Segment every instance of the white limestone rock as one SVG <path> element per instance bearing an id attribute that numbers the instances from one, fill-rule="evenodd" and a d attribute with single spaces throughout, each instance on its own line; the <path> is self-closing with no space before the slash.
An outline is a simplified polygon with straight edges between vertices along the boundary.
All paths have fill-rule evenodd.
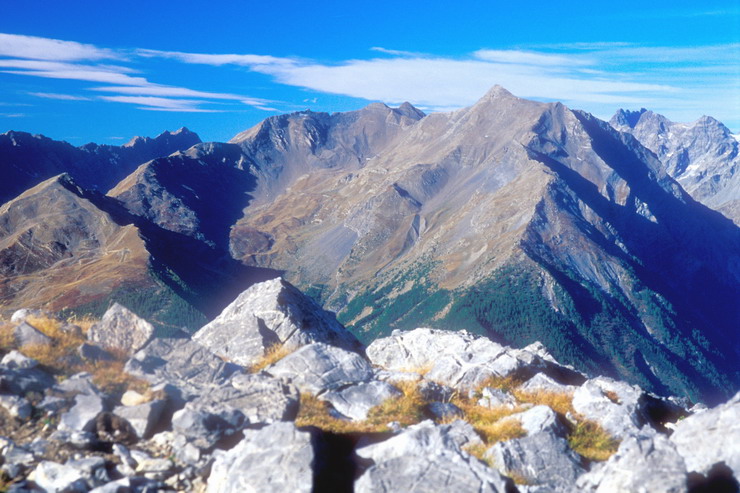
<path id="1" fill-rule="evenodd" d="M 89 330 L 87 336 L 91 342 L 106 349 L 121 350 L 128 354 L 132 354 L 141 349 L 154 335 L 154 328 L 151 324 L 120 304 L 114 303 L 105 313 L 100 321 L 92 326 Z"/>
<path id="2" fill-rule="evenodd" d="M 280 278 L 255 284 L 239 295 L 236 300 L 224 309 L 220 315 L 193 335 L 193 340 L 221 356 L 243 366 L 250 366 L 259 360 L 269 348 L 275 345 L 281 345 L 289 349 L 295 349 L 311 343 L 320 342 L 332 345 L 350 351 L 362 351 L 362 346 L 353 335 L 337 322 L 334 314 L 324 310 L 312 300 L 286 281 Z"/>
<path id="3" fill-rule="evenodd" d="M 366 419 L 369 411 L 374 407 L 393 397 L 401 395 L 400 391 L 388 383 L 375 380 L 369 382 L 356 384 L 336 391 L 331 391 L 323 394 L 321 398 L 331 403 L 335 410 L 347 417 L 353 420 L 362 420 Z"/>
<path id="4" fill-rule="evenodd" d="M 208 482 L 207 493 L 279 492 L 311 493 L 313 486 L 314 466 L 315 456 L 310 433 L 298 430 L 292 423 L 281 422 L 270 425 L 258 430 L 244 430 L 244 439 L 227 452 L 219 451 L 214 452 L 214 461 Z"/>
<path id="5" fill-rule="evenodd" d="M 598 493 L 629 493 L 634 492 L 667 493 L 683 493 L 688 491 L 685 462 L 669 439 L 649 427 L 645 427 L 636 434 L 631 435 L 622 442 L 617 452 L 605 462 L 595 465 L 590 472 L 580 477 L 577 482 L 578 491 Z"/>
<path id="6" fill-rule="evenodd" d="M 373 377 L 373 370 L 369 363 L 357 353 L 349 351 L 322 343 L 314 343 L 302 347 L 267 368 L 266 371 L 273 376 L 289 379 L 302 391 L 318 394 L 325 391 L 338 389 L 350 385 L 370 381 Z"/>
<path id="7" fill-rule="evenodd" d="M 680 454 L 684 457 L 688 471 L 706 474 L 715 463 L 723 462 L 733 471 L 735 478 L 740 478 L 740 392 L 727 402 L 716 407 L 688 417 L 678 422 L 670 439 Z"/>

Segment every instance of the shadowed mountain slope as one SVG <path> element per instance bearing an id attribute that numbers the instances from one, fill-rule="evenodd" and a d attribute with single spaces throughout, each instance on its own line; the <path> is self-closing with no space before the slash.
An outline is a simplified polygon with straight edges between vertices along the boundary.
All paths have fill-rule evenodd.
<path id="1" fill-rule="evenodd" d="M 166 131 L 155 138 L 136 137 L 123 146 L 98 145 L 92 143 L 79 147 L 75 147 L 65 142 L 52 140 L 44 136 L 12 131 L 0 135 L 0 172 L 4 176 L 0 186 L 0 203 L 5 202 L 43 181 L 61 173 L 69 173 L 82 187 L 106 191 L 130 173 L 140 164 L 160 156 L 165 156 L 179 150 L 186 149 L 201 141 L 197 135 L 184 127 L 173 133 Z"/>

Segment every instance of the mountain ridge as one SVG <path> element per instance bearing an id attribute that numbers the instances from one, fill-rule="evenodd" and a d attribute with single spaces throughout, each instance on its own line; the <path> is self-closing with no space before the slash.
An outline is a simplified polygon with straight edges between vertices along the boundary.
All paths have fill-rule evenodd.
<path id="1" fill-rule="evenodd" d="M 497 85 L 470 108 L 424 116 L 410 105 L 395 109 L 376 103 L 350 113 L 300 112 L 272 117 L 234 137 L 229 144 L 203 143 L 145 163 L 110 190 L 107 199 L 128 213 L 134 221 L 189 244 L 202 245 L 246 266 L 278 271 L 329 308 L 365 342 L 392 331 L 426 325 L 470 330 L 518 347 L 542 340 L 561 361 L 624 378 L 660 393 L 684 394 L 716 401 L 740 386 L 733 324 L 740 316 L 733 300 L 740 295 L 740 230 L 729 220 L 692 199 L 668 173 L 663 162 L 634 136 L 617 130 L 587 113 L 571 110 L 561 104 L 527 101 Z"/>

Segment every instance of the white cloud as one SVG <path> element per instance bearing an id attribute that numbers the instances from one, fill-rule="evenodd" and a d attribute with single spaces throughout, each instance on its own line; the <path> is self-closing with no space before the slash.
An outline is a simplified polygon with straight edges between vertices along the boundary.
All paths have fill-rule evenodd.
<path id="1" fill-rule="evenodd" d="M 418 52 L 413 52 L 401 50 L 388 49 L 381 47 L 371 47 L 370 50 L 390 55 L 408 57 L 422 57 L 426 55 Z"/>
<path id="2" fill-rule="evenodd" d="M 115 93 L 115 96 L 98 96 L 91 98 L 47 92 L 29 93 L 38 97 L 68 100 L 88 100 L 93 99 L 138 105 L 142 109 L 163 111 L 212 112 L 217 110 L 201 108 L 207 102 L 232 101 L 236 104 L 246 104 L 265 111 L 277 111 L 267 105 L 276 101 L 234 94 L 198 90 L 154 83 L 142 76 L 134 75 L 137 71 L 129 67 L 95 62 L 99 60 L 113 59 L 125 62 L 126 58 L 122 53 L 75 42 L 0 33 L 0 56 L 12 57 L 0 59 L 0 73 L 55 79 L 71 80 L 109 84 L 87 89 L 100 93 Z M 281 59 L 266 56 L 217 55 L 216 60 L 226 56 L 224 63 L 248 63 L 252 64 L 279 63 Z M 177 58 L 177 52 L 160 52 L 148 50 L 141 50 L 135 54 L 142 56 L 164 56 Z M 184 62 L 199 63 L 200 57 L 185 56 Z M 213 61 L 212 57 L 206 56 L 209 63 Z"/>
<path id="3" fill-rule="evenodd" d="M 148 83 L 145 85 L 123 86 L 107 86 L 90 88 L 94 91 L 105 92 L 111 92 L 128 95 L 149 96 L 176 97 L 186 97 L 204 99 L 239 100 L 243 99 L 243 96 L 232 94 L 199 91 L 186 88 L 162 85 Z"/>
<path id="4" fill-rule="evenodd" d="M 279 65 L 293 65 L 298 62 L 294 59 L 260 55 L 246 54 L 241 55 L 237 54 L 205 54 L 139 49 L 136 53 L 144 57 L 154 57 L 175 59 L 187 63 L 202 64 L 218 66 L 231 64 L 235 65 L 253 67 L 253 66 L 268 65 L 272 66 Z"/>
<path id="5" fill-rule="evenodd" d="M 165 98 L 158 97 L 136 96 L 101 96 L 100 99 L 112 102 L 117 102 L 121 103 L 134 104 L 148 110 L 170 111 L 191 112 L 216 112 L 214 111 L 197 107 L 200 101 L 194 100 Z"/>
<path id="6" fill-rule="evenodd" d="M 87 97 L 71 95 L 67 94 L 51 93 L 39 92 L 29 92 L 28 94 L 38 97 L 50 99 L 62 100 L 73 101 L 87 101 L 92 100 Z"/>
<path id="7" fill-rule="evenodd" d="M 99 48 L 95 46 L 76 42 L 30 36 L 0 33 L 0 56 L 41 60 L 77 61 L 84 60 L 119 59 L 123 58 L 120 54 L 108 49 Z"/>

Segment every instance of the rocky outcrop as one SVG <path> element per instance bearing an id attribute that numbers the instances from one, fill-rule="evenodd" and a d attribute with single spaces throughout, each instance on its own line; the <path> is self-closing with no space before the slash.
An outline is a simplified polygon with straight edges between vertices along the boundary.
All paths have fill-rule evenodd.
<path id="1" fill-rule="evenodd" d="M 688 491 L 687 476 L 685 461 L 668 438 L 646 427 L 622 442 L 617 453 L 606 462 L 595 466 L 591 471 L 578 479 L 577 485 L 580 491 L 600 493 L 646 491 L 660 493 L 679 493 Z"/>
<path id="2" fill-rule="evenodd" d="M 360 457 L 372 460 L 374 464 L 356 482 L 354 491 L 366 493 L 378 491 L 460 491 L 501 493 L 509 491 L 511 483 L 497 473 L 461 450 L 465 444 L 478 442 L 480 440 L 472 429 L 461 422 L 439 426 L 427 421 L 414 426 L 383 442 L 359 448 L 356 452 Z"/>
<path id="3" fill-rule="evenodd" d="M 221 356 L 241 365 L 250 366 L 263 357 L 268 350 L 274 346 L 281 346 L 289 350 L 293 350 L 310 343 L 319 342 L 325 343 L 351 351 L 359 351 L 361 347 L 358 341 L 336 321 L 334 315 L 321 309 L 317 304 L 283 279 L 278 278 L 253 285 L 222 311 L 218 317 L 194 334 L 193 340 Z"/>
<path id="4" fill-rule="evenodd" d="M 288 378 L 302 391 L 319 394 L 329 390 L 335 390 L 352 385 L 370 381 L 373 376 L 373 371 L 368 361 L 356 353 L 322 343 L 314 343 L 303 347 L 292 353 L 266 369 L 271 375 Z"/>
<path id="5" fill-rule="evenodd" d="M 154 338 L 132 355 L 125 370 L 151 384 L 147 391 L 103 392 L 90 373 L 77 373 L 57 382 L 35 361 L 16 351 L 5 354 L 0 362 L 0 435 L 0 471 L 13 482 L 8 491 L 177 491 L 357 491 L 442 491 L 514 493 L 663 491 L 667 492 L 730 491 L 737 487 L 740 395 L 715 408 L 679 406 L 680 400 L 655 397 L 634 386 L 606 377 L 587 378 L 558 362 L 537 343 L 518 350 L 470 334 L 418 329 L 376 340 L 365 352 L 310 340 L 255 374 L 223 359 L 204 346 L 187 338 Z M 126 340 L 127 324 L 111 325 L 110 340 Z"/>
<path id="6" fill-rule="evenodd" d="M 582 459 L 577 453 L 573 452 L 565 439 L 546 431 L 533 434 L 529 436 L 498 443 L 486 452 L 486 456 L 491 462 L 493 466 L 505 475 L 515 475 L 531 485 L 540 485 L 555 491 L 568 491 L 572 489 L 578 477 L 585 472 Z"/>
<path id="7" fill-rule="evenodd" d="M 244 432 L 244 439 L 228 452 L 216 452 L 207 490 L 208 493 L 241 493 L 247 491 L 286 491 L 311 493 L 313 485 L 313 464 L 315 460 L 314 450 L 312 446 L 311 433 L 299 430 L 291 423 L 277 423 L 258 430 L 248 430 Z"/>
<path id="8" fill-rule="evenodd" d="M 687 471 L 706 475 L 713 466 L 722 462 L 731 469 L 736 478 L 740 479 L 740 421 L 740 392 L 726 403 L 704 412 L 698 413 L 678 422 L 670 439 L 678 451 L 685 459 Z"/>
<path id="9" fill-rule="evenodd" d="M 374 340 L 366 349 L 368 357 L 372 363 L 390 370 L 405 371 L 424 371 L 429 380 L 443 383 L 451 386 L 469 389 L 477 387 L 487 379 L 512 376 L 523 377 L 541 371 L 546 373 L 550 371 L 566 378 L 580 379 L 584 378 L 576 372 L 551 361 L 551 356 L 544 357 L 535 351 L 526 349 L 517 350 L 500 345 L 484 337 L 477 337 L 464 331 L 454 332 L 424 328 L 420 328 L 412 331 L 394 331 L 391 336 Z"/>
<path id="10" fill-rule="evenodd" d="M 114 303 L 104 314 L 101 320 L 90 328 L 87 335 L 89 340 L 103 348 L 121 351 L 127 354 L 133 354 L 144 346 L 152 337 L 154 333 L 154 326 L 118 303 Z"/>

